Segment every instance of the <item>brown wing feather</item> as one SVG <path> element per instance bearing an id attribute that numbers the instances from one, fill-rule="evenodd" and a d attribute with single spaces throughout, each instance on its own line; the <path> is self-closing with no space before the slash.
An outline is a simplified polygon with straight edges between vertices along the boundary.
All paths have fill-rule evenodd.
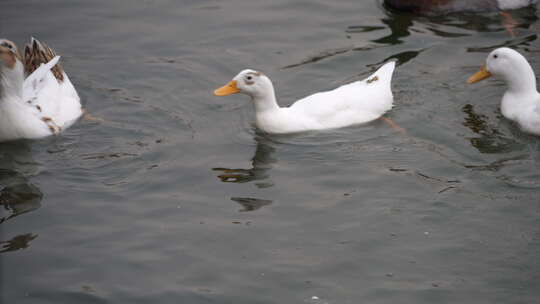
<path id="1" fill-rule="evenodd" d="M 24 57 L 24 63 L 26 75 L 29 75 L 37 69 L 40 65 L 48 62 L 56 56 L 55 52 L 51 48 L 35 39 L 31 39 L 33 41 L 25 46 Z M 53 74 L 58 81 L 60 82 L 64 81 L 63 70 L 60 64 L 56 64 L 51 70 Z"/>

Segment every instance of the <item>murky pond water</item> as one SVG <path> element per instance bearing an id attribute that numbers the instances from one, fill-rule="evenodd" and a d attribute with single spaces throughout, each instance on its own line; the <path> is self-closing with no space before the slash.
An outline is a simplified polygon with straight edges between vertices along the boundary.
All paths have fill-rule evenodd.
<path id="1" fill-rule="evenodd" d="M 498 109 L 505 84 L 494 79 L 471 86 L 464 83 L 495 46 L 510 46 L 522 52 L 540 73 L 539 15 L 534 7 L 511 12 L 517 25 L 514 38 L 506 31 L 498 14 L 421 17 L 387 11 L 376 1 L 183 1 L 161 0 L 36 1 L 5 0 L 0 3 L 0 35 L 23 44 L 32 34 L 57 50 L 88 111 L 104 121 L 81 121 L 57 138 L 0 144 L 0 253 L 2 303 L 414 303 L 537 303 L 540 291 L 540 138 L 526 135 L 502 117 Z M 273 79 L 282 106 L 313 92 L 329 89 L 363 77 L 391 57 L 400 61 L 392 82 L 397 106 L 388 115 L 407 132 L 403 135 L 381 122 L 331 131 L 281 136 L 266 135 L 256 130 L 251 106 L 246 96 L 214 97 L 211 92 L 246 67 L 262 70 Z"/>

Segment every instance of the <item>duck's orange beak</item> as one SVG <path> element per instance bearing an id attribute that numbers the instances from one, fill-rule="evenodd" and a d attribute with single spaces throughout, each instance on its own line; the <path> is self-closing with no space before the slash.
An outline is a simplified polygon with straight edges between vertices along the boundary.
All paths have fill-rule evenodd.
<path id="1" fill-rule="evenodd" d="M 472 84 L 480 81 L 484 79 L 488 78 L 492 76 L 492 74 L 487 70 L 485 65 L 483 65 L 480 69 L 480 70 L 470 77 L 468 78 L 467 83 Z"/>
<path id="2" fill-rule="evenodd" d="M 240 90 L 237 86 L 237 82 L 236 80 L 232 80 L 224 86 L 219 88 L 214 91 L 214 95 L 219 96 L 225 96 L 233 94 L 241 92 L 240 91 Z"/>

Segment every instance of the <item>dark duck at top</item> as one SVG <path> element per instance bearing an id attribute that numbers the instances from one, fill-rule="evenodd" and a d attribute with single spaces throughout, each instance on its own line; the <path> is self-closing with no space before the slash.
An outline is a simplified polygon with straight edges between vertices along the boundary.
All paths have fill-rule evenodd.
<path id="1" fill-rule="evenodd" d="M 390 8 L 409 12 L 429 15 L 462 12 L 492 12 L 516 9 L 526 7 L 537 3 L 539 0 L 384 0 L 385 5 Z"/>

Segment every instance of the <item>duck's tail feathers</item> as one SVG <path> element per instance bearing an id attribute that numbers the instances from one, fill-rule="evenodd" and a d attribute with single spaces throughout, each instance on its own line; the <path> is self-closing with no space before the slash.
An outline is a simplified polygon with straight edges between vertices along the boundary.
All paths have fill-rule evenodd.
<path id="1" fill-rule="evenodd" d="M 391 78 L 392 75 L 395 69 L 396 63 L 395 59 L 386 63 L 377 70 L 374 74 L 375 75 L 379 75 L 383 77 L 386 77 Z"/>
<path id="2" fill-rule="evenodd" d="M 386 63 L 382 66 L 379 69 L 364 80 L 367 84 L 375 84 L 379 85 L 383 83 L 389 86 L 390 86 L 392 78 L 393 73 L 395 68 L 396 62 L 395 60 Z"/>
<path id="3" fill-rule="evenodd" d="M 24 61 L 25 71 L 26 75 L 30 75 L 42 65 L 47 63 L 54 59 L 57 55 L 52 49 L 45 44 L 32 37 L 30 43 L 26 44 L 24 52 Z M 51 70 L 56 79 L 60 82 L 64 82 L 64 72 L 60 64 L 56 64 Z"/>

